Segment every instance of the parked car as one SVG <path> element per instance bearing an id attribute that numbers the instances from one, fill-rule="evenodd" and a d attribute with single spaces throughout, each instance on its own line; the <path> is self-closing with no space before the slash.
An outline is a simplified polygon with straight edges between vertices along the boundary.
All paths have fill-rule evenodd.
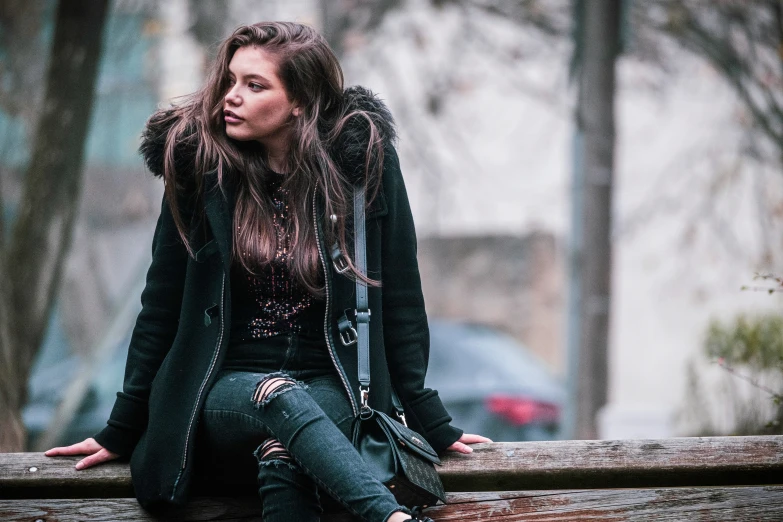
<path id="1" fill-rule="evenodd" d="M 467 432 L 480 434 L 497 441 L 547 440 L 557 438 L 566 394 L 564 384 L 552 374 L 548 367 L 524 346 L 509 336 L 487 326 L 442 320 L 430 320 L 431 341 L 430 360 L 426 381 L 427 386 L 438 390 L 445 406 L 453 418 L 453 423 Z"/>

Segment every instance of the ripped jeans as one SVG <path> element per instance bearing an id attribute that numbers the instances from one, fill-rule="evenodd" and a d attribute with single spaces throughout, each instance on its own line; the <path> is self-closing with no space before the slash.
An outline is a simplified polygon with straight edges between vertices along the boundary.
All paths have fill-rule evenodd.
<path id="1" fill-rule="evenodd" d="M 398 504 L 385 486 L 373 476 L 348 438 L 353 416 L 351 407 L 340 379 L 335 373 L 317 369 L 288 369 L 284 363 L 283 371 L 265 373 L 225 369 L 220 372 L 206 399 L 200 422 L 198 451 L 211 473 L 248 475 L 252 464 L 257 476 L 258 491 L 263 503 L 263 518 L 264 522 L 289 521 L 318 521 L 322 511 L 319 499 L 319 487 L 363 520 L 383 522 L 395 511 L 411 512 Z M 272 382 L 281 386 L 266 394 Z"/>

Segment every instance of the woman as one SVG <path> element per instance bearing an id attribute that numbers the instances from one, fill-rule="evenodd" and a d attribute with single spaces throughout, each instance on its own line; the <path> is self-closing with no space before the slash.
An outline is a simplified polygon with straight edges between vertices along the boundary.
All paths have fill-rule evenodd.
<path id="1" fill-rule="evenodd" d="M 75 468 L 82 469 L 123 456 L 130 457 L 135 492 L 143 507 L 184 503 L 196 469 L 230 480 L 255 474 L 266 520 L 317 520 L 320 513 L 318 486 L 365 520 L 394 522 L 414 518 L 370 472 L 346 436 L 360 404 L 356 347 L 342 344 L 351 329 L 355 279 L 364 278 L 370 287 L 371 407 L 390 413 L 392 386 L 401 398 L 409 424 L 438 451 L 471 452 L 467 444 L 489 440 L 454 429 L 436 391 L 423 388 L 428 356 L 428 331 L 417 266 L 415 232 L 395 150 L 393 119 L 383 103 L 363 88 L 343 89 L 342 69 L 323 38 L 307 26 L 290 23 L 262 23 L 238 28 L 223 44 L 205 87 L 182 105 L 156 113 L 148 123 L 140 149 L 150 170 L 165 180 L 165 195 L 153 242 L 153 258 L 129 350 L 124 383 L 105 430 L 77 445 L 49 450 L 47 456 L 88 454 Z M 352 186 L 367 186 L 367 275 L 357 272 L 348 245 L 352 229 Z"/>

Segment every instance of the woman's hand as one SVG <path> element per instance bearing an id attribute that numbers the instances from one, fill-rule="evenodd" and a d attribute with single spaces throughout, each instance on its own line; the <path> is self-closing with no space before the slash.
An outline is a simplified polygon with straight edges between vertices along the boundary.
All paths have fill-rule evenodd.
<path id="1" fill-rule="evenodd" d="M 467 445 L 469 444 L 482 443 L 489 443 L 494 442 L 488 438 L 479 435 L 471 434 L 463 434 L 457 441 L 447 448 L 447 451 L 453 451 L 465 454 L 473 453 L 473 449 Z"/>
<path id="2" fill-rule="evenodd" d="M 84 469 L 119 458 L 119 455 L 111 452 L 105 449 L 92 438 L 88 438 L 82 442 L 65 447 L 57 447 L 49 450 L 44 453 L 48 457 L 59 456 L 82 455 L 89 455 L 76 464 L 75 469 L 80 470 Z"/>

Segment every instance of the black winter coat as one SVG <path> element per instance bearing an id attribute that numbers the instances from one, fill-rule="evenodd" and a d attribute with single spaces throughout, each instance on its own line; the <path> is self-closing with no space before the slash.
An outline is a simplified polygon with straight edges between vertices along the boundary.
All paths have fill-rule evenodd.
<path id="1" fill-rule="evenodd" d="M 192 232 L 194 257 L 190 256 L 180 240 L 168 204 L 164 200 L 152 243 L 153 258 L 141 298 L 142 304 L 129 347 L 123 390 L 119 392 L 107 426 L 94 439 L 111 452 L 131 457 L 131 470 L 135 492 L 142 506 L 149 508 L 162 504 L 184 504 L 192 480 L 196 432 L 203 401 L 220 368 L 227 347 L 231 321 L 230 260 L 232 236 L 233 194 L 217 189 L 215 173 L 205 175 L 203 200 L 206 219 Z M 347 104 L 369 111 L 381 130 L 386 147 L 381 192 L 367 212 L 367 263 L 369 276 L 382 280 L 382 288 L 369 288 L 372 387 L 369 400 L 371 407 L 390 413 L 392 384 L 402 400 L 409 426 L 420 432 L 439 453 L 459 438 L 462 432 L 450 425 L 451 420 L 435 390 L 423 388 L 429 349 L 429 334 L 416 256 L 416 235 L 397 156 L 392 145 L 395 136 L 393 119 L 383 103 L 370 92 L 356 87 L 345 91 Z M 327 289 L 324 327 L 330 353 L 355 411 L 359 402 L 356 345 L 346 347 L 340 342 L 337 321 L 343 310 L 355 308 L 355 283 L 335 271 L 323 239 L 324 209 L 321 197 L 313 197 L 313 213 Z M 368 138 L 365 125 L 358 121 L 348 124 L 332 155 L 344 174 L 355 177 L 364 168 L 363 154 Z M 162 151 L 168 129 L 157 126 L 152 118 L 144 134 L 141 148 L 149 168 L 157 175 L 162 174 Z"/>

